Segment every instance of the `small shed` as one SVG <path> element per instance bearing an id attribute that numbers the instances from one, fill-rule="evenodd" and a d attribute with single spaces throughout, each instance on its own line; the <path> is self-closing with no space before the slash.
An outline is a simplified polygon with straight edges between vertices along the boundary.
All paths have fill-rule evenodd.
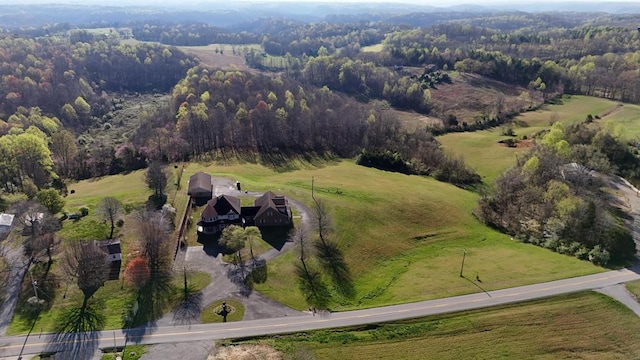
<path id="1" fill-rule="evenodd" d="M 112 240 L 99 243 L 99 247 L 108 254 L 109 268 L 109 273 L 108 280 L 118 280 L 120 272 L 122 262 L 121 247 L 119 240 Z"/>
<path id="2" fill-rule="evenodd" d="M 9 232 L 11 228 L 15 215 L 13 214 L 0 213 L 0 233 Z"/>
<path id="3" fill-rule="evenodd" d="M 204 204 L 208 201 L 212 199 L 213 193 L 212 178 L 210 174 L 200 171 L 190 177 L 189 181 L 188 190 L 188 195 L 198 204 Z"/>

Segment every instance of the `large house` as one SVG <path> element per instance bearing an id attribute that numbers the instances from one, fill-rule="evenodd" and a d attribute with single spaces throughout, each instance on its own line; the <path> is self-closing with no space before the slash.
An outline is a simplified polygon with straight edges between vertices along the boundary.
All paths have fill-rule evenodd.
<path id="1" fill-rule="evenodd" d="M 207 234 L 218 234 L 226 227 L 230 225 L 251 226 L 256 226 L 260 228 L 276 226 L 292 226 L 292 212 L 285 197 L 281 195 L 277 195 L 269 191 L 254 201 L 254 206 L 240 207 L 240 199 L 229 195 L 221 195 L 209 201 L 203 211 L 198 224 L 198 233 Z"/>

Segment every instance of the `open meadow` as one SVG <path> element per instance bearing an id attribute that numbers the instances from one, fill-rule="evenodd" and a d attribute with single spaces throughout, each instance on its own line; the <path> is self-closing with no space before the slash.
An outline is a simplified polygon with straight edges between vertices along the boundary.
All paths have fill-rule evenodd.
<path id="1" fill-rule="evenodd" d="M 553 120 L 569 123 L 581 122 L 590 114 L 595 117 L 597 115 L 602 117 L 601 121 L 612 126 L 623 124 L 627 133 L 627 128 L 635 134 L 640 134 L 640 107 L 625 104 L 623 108 L 627 113 L 635 114 L 634 123 L 630 114 L 626 122 L 619 122 L 620 110 L 617 102 L 605 99 L 583 96 L 566 96 L 562 104 L 546 105 L 538 110 L 524 113 L 516 117 L 511 125 L 517 138 L 522 139 L 525 135 L 529 140 L 532 135 L 549 128 Z M 515 164 L 517 155 L 527 150 L 528 146 L 521 146 L 511 148 L 499 143 L 499 141 L 514 137 L 503 135 L 507 125 L 486 130 L 472 132 L 450 133 L 437 137 L 446 150 L 464 157 L 465 161 L 481 175 L 485 183 L 490 184 L 504 171 Z"/>
<path id="2" fill-rule="evenodd" d="M 583 292 L 519 304 L 392 323 L 369 325 L 351 328 L 307 332 L 249 341 L 253 343 L 268 344 L 287 354 L 302 353 L 313 353 L 318 360 L 338 359 L 497 359 L 635 359 L 640 357 L 640 319 L 623 305 L 601 294 L 592 292 Z"/>
<path id="3" fill-rule="evenodd" d="M 479 195 L 426 177 L 404 175 L 358 166 L 347 160 L 316 165 L 296 161 L 288 171 L 276 171 L 260 165 L 233 161 L 225 164 L 191 164 L 185 169 L 184 179 L 201 170 L 242 182 L 243 188 L 253 192 L 271 190 L 307 204 L 311 203 L 311 179 L 314 178 L 316 196 L 323 199 L 330 208 L 334 222 L 334 237 L 340 245 L 351 271 L 356 296 L 348 300 L 335 294 L 331 306 L 333 311 L 401 303 L 522 285 L 599 272 L 604 270 L 589 263 L 556 253 L 531 245 L 520 243 L 481 224 L 472 213 Z M 308 307 L 294 279 L 295 252 L 289 252 L 268 263 L 267 282 L 254 285 L 255 289 L 276 300 L 298 309 L 304 309 Z M 463 249 L 467 252 L 463 279 L 459 275 Z M 483 280 L 481 284 L 475 281 L 477 275 Z"/>

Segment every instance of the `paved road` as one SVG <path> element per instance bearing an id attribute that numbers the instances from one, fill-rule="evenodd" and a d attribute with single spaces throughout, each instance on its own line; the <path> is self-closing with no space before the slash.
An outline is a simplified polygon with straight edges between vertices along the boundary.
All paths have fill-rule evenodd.
<path id="1" fill-rule="evenodd" d="M 22 251 L 22 247 L 13 247 L 9 244 L 3 243 L 5 244 L 0 244 L 0 251 L 8 263 L 10 270 L 9 278 L 4 291 L 4 300 L 0 306 L 0 336 L 4 336 L 8 328 L 17 304 L 21 284 L 29 265 L 28 260 L 24 258 Z"/>
<path id="2" fill-rule="evenodd" d="M 209 340 L 302 331 L 390 321 L 481 308 L 524 301 L 578 291 L 603 288 L 629 281 L 640 279 L 639 269 L 623 269 L 598 274 L 532 285 L 494 291 L 400 305 L 362 310 L 321 314 L 314 316 L 309 314 L 220 324 L 187 325 L 158 327 L 151 329 L 136 329 L 125 334 L 122 330 L 100 332 L 91 335 L 81 336 L 81 340 L 73 344 L 56 340 L 55 335 L 32 336 L 26 343 L 25 354 L 35 354 L 45 350 L 61 350 L 72 352 L 75 346 L 95 348 L 113 346 L 115 340 L 119 347 L 127 343 L 150 344 L 204 340 Z M 0 357 L 18 355 L 25 340 L 25 336 L 0 338 Z M 83 360 L 83 358 L 74 355 L 74 359 Z"/>

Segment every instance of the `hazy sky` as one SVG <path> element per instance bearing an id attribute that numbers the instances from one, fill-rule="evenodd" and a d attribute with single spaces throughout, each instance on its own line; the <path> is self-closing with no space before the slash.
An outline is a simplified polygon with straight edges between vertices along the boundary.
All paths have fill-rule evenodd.
<path id="1" fill-rule="evenodd" d="M 310 2 L 321 3 L 319 2 L 331 3 L 335 2 L 342 3 L 401 3 L 442 7 L 459 4 L 476 4 L 480 5 L 501 4 L 514 4 L 519 3 L 523 4 L 565 2 L 586 2 L 590 3 L 613 2 L 638 2 L 638 0 L 562 0 L 559 1 L 549 0 L 534 1 L 536 0 L 448 0 L 444 1 L 416 0 L 324 0 L 320 1 L 314 0 L 279 0 L 275 1 L 271 0 L 231 1 L 199 1 L 190 1 L 190 7 L 199 3 L 214 4 L 219 4 L 222 8 L 234 3 L 249 2 L 253 3 L 260 2 L 268 3 L 277 2 Z M 97 0 L 0 0 L 0 4 L 50 4 L 54 3 L 75 4 L 108 5 L 126 6 L 139 5 L 173 6 L 178 5 L 185 5 L 184 1 L 178 0 L 106 0 L 108 1 Z"/>

